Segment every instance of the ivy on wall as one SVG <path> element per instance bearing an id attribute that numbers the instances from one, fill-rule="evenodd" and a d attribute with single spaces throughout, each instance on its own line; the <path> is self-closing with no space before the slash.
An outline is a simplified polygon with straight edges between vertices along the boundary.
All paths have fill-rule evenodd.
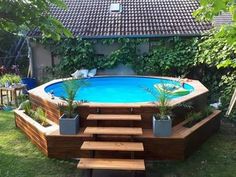
<path id="1" fill-rule="evenodd" d="M 106 68 L 111 68 L 121 63 L 124 64 L 130 64 L 135 70 L 138 74 L 148 74 L 174 76 L 184 76 L 188 74 L 190 70 L 194 65 L 194 59 L 196 55 L 197 51 L 197 46 L 198 38 L 181 38 L 175 37 L 171 38 L 161 39 L 155 42 L 151 42 L 154 47 L 152 47 L 149 54 L 139 54 L 138 49 L 139 44 L 149 41 L 146 39 L 130 39 L 126 38 L 118 39 L 104 39 L 98 42 L 108 45 L 118 43 L 120 47 L 109 54 L 111 55 L 100 57 L 102 56 L 96 56 L 93 45 L 98 41 L 92 40 L 82 40 L 78 38 L 74 39 L 66 39 L 62 42 L 55 44 L 55 42 L 49 43 L 44 43 L 44 45 L 48 46 L 55 55 L 59 55 L 61 59 L 59 65 L 57 66 L 58 72 L 62 74 L 62 76 L 67 76 L 70 74 L 64 71 L 73 71 L 79 68 L 88 68 L 90 69 L 94 67 L 103 69 Z"/>
<path id="2" fill-rule="evenodd" d="M 110 39 L 102 40 L 102 43 L 105 44 L 110 44 L 118 43 L 120 47 L 109 55 L 104 57 L 100 63 L 100 68 L 111 68 L 116 66 L 121 63 L 124 64 L 129 64 L 133 63 L 134 65 L 133 61 L 140 57 L 138 54 L 138 45 L 142 43 L 147 41 L 147 39 L 141 40 L 143 39 L 135 39 L 123 38 L 121 39 Z"/>
<path id="3" fill-rule="evenodd" d="M 194 65 L 194 59 L 197 52 L 197 43 L 198 39 L 196 38 L 182 38 L 174 37 L 176 38 L 171 38 L 161 39 L 154 43 L 155 47 L 152 48 L 150 52 L 147 56 L 141 57 L 142 59 L 140 61 L 136 61 L 139 65 L 134 65 L 138 73 L 143 74 L 163 75 L 168 76 L 186 76 L 191 70 L 191 69 Z"/>
<path id="4" fill-rule="evenodd" d="M 91 69 L 94 68 L 102 69 L 111 68 L 121 63 L 124 64 L 130 64 L 139 57 L 137 53 L 137 46 L 143 42 L 147 42 L 147 39 L 129 39 L 125 38 L 119 39 L 106 39 L 98 41 L 94 40 L 83 40 L 79 38 L 68 38 L 64 40 L 59 42 L 45 40 L 41 41 L 38 41 L 51 51 L 54 53 L 52 54 L 60 57 L 60 63 L 53 68 L 46 68 L 47 71 L 52 73 L 56 77 L 66 77 L 70 76 L 70 74 L 78 69 L 85 68 Z M 95 54 L 94 44 L 99 42 L 105 45 L 111 45 L 115 43 L 118 43 L 120 47 L 107 56 L 99 56 Z"/>
<path id="5" fill-rule="evenodd" d="M 234 48 L 230 47 L 225 41 L 216 39 L 211 35 L 201 38 L 194 37 L 190 38 L 179 38 L 181 37 L 164 38 L 154 41 L 149 41 L 150 45 L 150 50 L 148 54 L 140 54 L 138 51 L 138 45 L 149 40 L 145 39 L 105 39 L 97 41 L 95 40 L 67 39 L 56 43 L 51 41 L 44 43 L 55 55 L 59 55 L 61 59 L 60 64 L 53 68 L 49 68 L 47 69 L 53 73 L 53 77 L 67 77 L 78 68 L 98 68 L 102 69 L 107 68 L 111 68 L 121 63 L 131 65 L 137 74 L 148 75 L 155 75 L 180 77 L 187 77 L 200 80 L 210 91 L 210 98 L 211 102 L 218 101 L 218 97 L 221 96 L 225 102 L 224 106 L 226 107 L 229 101 L 231 93 L 236 86 L 236 75 L 235 71 L 236 65 L 235 52 Z M 107 45 L 118 43 L 119 47 L 107 56 L 97 56 L 95 53 L 94 44 L 98 42 Z"/>

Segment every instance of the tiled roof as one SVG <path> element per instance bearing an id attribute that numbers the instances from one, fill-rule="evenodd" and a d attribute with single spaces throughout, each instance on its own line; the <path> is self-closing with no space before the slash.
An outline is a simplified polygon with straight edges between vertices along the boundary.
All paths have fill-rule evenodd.
<path id="1" fill-rule="evenodd" d="M 197 22 L 192 16 L 193 11 L 198 8 L 199 4 L 198 0 L 118 0 L 120 1 L 112 0 L 64 0 L 69 8 L 66 10 L 62 10 L 52 6 L 52 14 L 64 24 L 68 28 L 72 31 L 75 36 L 79 36 L 87 38 L 90 37 L 118 37 L 125 36 L 148 37 L 168 36 L 179 35 L 199 35 L 212 27 L 211 23 L 203 22 Z M 122 13 L 111 13 L 109 10 L 111 3 L 115 3 L 119 1 L 122 6 Z M 34 31 L 29 35 L 39 35 L 38 31 Z"/>

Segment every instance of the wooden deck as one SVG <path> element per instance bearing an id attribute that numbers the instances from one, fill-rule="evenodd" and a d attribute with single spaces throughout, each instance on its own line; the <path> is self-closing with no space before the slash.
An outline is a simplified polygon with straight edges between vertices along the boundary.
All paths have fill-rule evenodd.
<path id="1" fill-rule="evenodd" d="M 79 104 L 78 107 L 78 112 L 80 115 L 80 126 L 83 127 L 92 126 L 96 126 L 96 121 L 92 121 L 96 119 L 100 120 L 102 116 L 94 117 L 95 114 L 100 114 L 117 115 L 113 117 L 114 121 L 110 120 L 109 121 L 105 121 L 100 122 L 100 126 L 108 126 L 112 127 L 117 126 L 125 127 L 129 123 L 136 127 L 140 127 L 146 129 L 150 129 L 152 126 L 152 115 L 158 112 L 157 108 L 155 104 L 147 104 L 149 105 L 141 104 L 140 105 L 134 104 L 120 104 L 116 105 L 108 104 L 95 104 L 97 105 L 89 104 Z M 59 110 L 58 106 L 59 105 L 53 102 L 58 102 L 62 100 L 50 100 L 48 95 L 43 95 L 39 92 L 31 92 L 29 96 L 30 101 L 34 107 L 38 107 L 38 106 L 42 107 L 45 111 L 49 119 L 58 124 L 59 119 L 62 114 Z M 206 101 L 207 95 L 204 91 L 203 93 L 197 96 L 193 96 L 190 100 L 193 106 L 196 110 L 200 110 L 206 105 Z M 173 111 L 175 118 L 171 124 L 176 125 L 184 120 L 184 117 L 189 110 L 185 108 L 176 107 Z M 130 119 L 126 122 L 122 121 L 115 121 L 116 118 L 121 120 Z M 122 114 L 123 115 L 131 115 L 128 117 L 118 116 Z M 141 116 L 141 121 L 140 119 L 137 115 Z M 103 119 L 107 119 L 107 117 L 103 117 Z M 87 116 L 91 115 L 91 117 Z M 135 119 L 137 120 L 130 120 Z"/>
<path id="2" fill-rule="evenodd" d="M 92 150 L 109 151 L 144 151 L 144 148 L 142 143 L 130 142 L 113 142 L 95 141 L 86 141 L 82 144 L 81 149 L 82 150 Z"/>
<path id="3" fill-rule="evenodd" d="M 174 106 L 173 110 L 172 135 L 167 137 L 154 137 L 152 130 L 152 116 L 159 111 L 154 103 L 126 104 L 99 104 L 87 103 L 79 104 L 77 111 L 79 113 L 80 129 L 79 133 L 75 135 L 61 135 L 59 132 L 58 122 L 61 114 L 57 105 L 62 102 L 59 98 L 52 99 L 45 93 L 44 89 L 46 85 L 42 85 L 37 88 L 30 91 L 29 95 L 30 101 L 34 107 L 42 107 L 53 124 L 48 128 L 43 127 L 23 113 L 22 111 L 15 111 L 15 116 L 16 126 L 21 129 L 34 144 L 48 157 L 63 159 L 79 158 L 80 161 L 77 167 L 81 169 L 101 169 L 124 170 L 136 170 L 141 171 L 145 170 L 145 160 L 184 160 L 201 146 L 207 138 L 219 129 L 220 125 L 220 111 L 216 110 L 209 116 L 205 118 L 190 128 L 184 126 L 186 122 L 184 120 L 189 110 L 183 107 Z M 191 101 L 195 111 L 201 111 L 206 105 L 206 93 L 209 91 L 197 81 L 193 81 L 191 84 L 197 90 L 182 98 L 170 101 L 172 106 L 182 102 Z"/>
<path id="4" fill-rule="evenodd" d="M 142 133 L 142 128 L 126 127 L 86 127 L 84 131 L 84 134 L 94 134 L 107 135 L 105 134 L 112 135 L 142 135 L 143 131 Z"/>
<path id="5" fill-rule="evenodd" d="M 145 151 L 141 152 L 138 151 L 133 153 L 134 158 L 140 159 L 151 160 L 182 160 L 186 158 L 190 155 L 210 136 L 219 129 L 220 125 L 220 111 L 216 110 L 209 116 L 197 124 L 190 128 L 187 128 L 183 126 L 185 122 L 184 121 L 178 124 L 173 127 L 173 132 L 171 136 L 165 138 L 153 136 L 152 129 L 150 128 L 142 128 L 142 135 L 133 135 L 132 139 L 127 135 L 120 136 L 116 135 L 99 135 L 95 141 L 123 142 L 131 142 L 131 141 L 143 143 Z M 20 128 L 37 147 L 42 151 L 49 157 L 64 159 L 75 158 L 89 158 L 90 154 L 89 150 L 82 150 L 80 149 L 84 141 L 94 141 L 94 137 L 90 134 L 85 134 L 84 132 L 85 128 L 82 127 L 77 135 L 60 135 L 58 128 L 53 131 L 47 133 L 41 132 L 33 126 L 23 119 L 22 119 L 20 115 L 16 114 L 16 126 Z M 97 158 L 113 158 L 118 157 L 123 158 L 130 157 L 130 152 L 117 152 L 115 153 L 111 151 L 99 151 L 95 154 Z"/>
<path id="6" fill-rule="evenodd" d="M 128 159 L 130 160 L 124 159 L 97 159 L 81 158 L 80 161 L 79 165 L 78 163 L 78 168 L 83 169 L 105 169 L 110 170 L 108 169 L 117 170 L 145 170 L 144 160 L 138 160 Z"/>
<path id="7" fill-rule="evenodd" d="M 99 120 L 99 121 L 101 120 L 106 121 L 104 120 L 117 121 L 125 121 L 123 120 L 130 121 L 140 121 L 142 119 L 141 116 L 142 115 L 129 114 L 125 115 L 115 114 L 89 114 L 87 118 L 87 120 Z"/>

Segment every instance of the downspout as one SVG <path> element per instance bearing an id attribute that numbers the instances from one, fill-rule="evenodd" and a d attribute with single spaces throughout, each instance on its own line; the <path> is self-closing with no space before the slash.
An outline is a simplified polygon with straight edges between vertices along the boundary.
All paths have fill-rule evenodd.
<path id="1" fill-rule="evenodd" d="M 30 38 L 28 37 L 26 38 L 27 42 L 28 54 L 29 61 L 29 65 L 27 77 L 33 77 L 34 75 L 33 59 L 32 48 L 32 47 L 30 43 Z"/>

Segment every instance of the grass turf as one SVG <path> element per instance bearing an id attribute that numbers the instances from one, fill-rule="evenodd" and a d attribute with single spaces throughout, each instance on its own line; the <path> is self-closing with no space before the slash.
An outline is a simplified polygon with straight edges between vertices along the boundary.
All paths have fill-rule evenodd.
<path id="1" fill-rule="evenodd" d="M 45 157 L 26 137 L 19 129 L 15 128 L 13 113 L 5 112 L 0 111 L 0 176 L 9 177 L 77 177 L 82 176 L 81 171 L 76 169 L 76 162 L 70 161 L 61 161 Z M 195 153 L 185 161 L 160 162 L 147 163 L 147 177 L 221 177 L 236 177 L 236 128 L 225 122 L 221 127 L 220 131 L 213 136 Z"/>
<path id="2" fill-rule="evenodd" d="M 0 176 L 3 177 L 55 177 L 53 176 L 60 177 L 64 177 L 69 176 L 77 177 L 81 176 L 80 171 L 76 169 L 76 163 L 67 161 L 61 161 L 53 159 L 50 159 L 44 156 L 26 137 L 18 128 L 15 128 L 15 125 L 13 113 L 1 112 L 0 113 Z"/>

